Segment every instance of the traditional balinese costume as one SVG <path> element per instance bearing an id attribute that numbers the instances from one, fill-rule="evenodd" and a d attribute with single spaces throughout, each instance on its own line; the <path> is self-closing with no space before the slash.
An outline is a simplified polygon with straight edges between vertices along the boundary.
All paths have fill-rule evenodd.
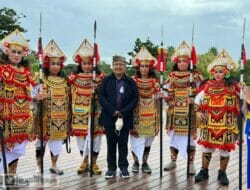
<path id="1" fill-rule="evenodd" d="M 25 155 L 26 146 L 28 142 L 33 138 L 32 132 L 33 128 L 33 114 L 30 108 L 31 104 L 31 96 L 30 94 L 31 88 L 34 83 L 29 67 L 25 65 L 23 59 L 27 54 L 29 50 L 27 41 L 22 34 L 17 29 L 15 31 L 6 36 L 0 43 L 2 47 L 3 52 L 7 55 L 11 54 L 17 54 L 22 57 L 21 61 L 16 65 L 10 62 L 8 64 L 0 66 L 0 125 L 3 129 L 3 133 L 4 139 L 6 159 L 8 166 L 8 174 L 15 176 L 19 157 Z M 0 174 L 3 170 L 3 162 L 2 151 L 0 155 Z M 0 147 L 1 152 L 4 147 Z"/>
<path id="2" fill-rule="evenodd" d="M 63 77 L 59 75 L 55 76 L 49 74 L 49 69 L 51 63 L 60 63 L 60 72 L 63 67 L 63 63 L 67 57 L 57 45 L 53 39 L 47 45 L 43 51 L 43 63 L 44 75 L 42 78 L 43 83 L 42 85 L 42 89 L 40 89 L 40 85 L 38 85 L 33 89 L 32 94 L 33 100 L 37 103 L 36 95 L 39 93 L 45 94 L 45 99 L 41 100 L 43 101 L 43 134 L 44 146 L 48 143 L 51 155 L 52 166 L 49 172 L 61 175 L 63 174 L 63 171 L 58 169 L 56 165 L 58 158 L 62 151 L 62 143 L 67 137 L 69 130 L 69 116 L 70 112 L 69 105 L 69 88 L 67 84 L 67 80 Z M 36 156 L 38 168 L 40 168 L 41 162 L 41 154 L 40 129 L 41 125 L 39 122 L 40 116 L 38 111 L 36 114 L 36 128 L 35 132 L 37 139 L 35 144 L 36 148 Z M 45 150 L 45 147 L 42 149 Z M 44 74 L 47 72 L 48 74 Z M 44 151 L 42 154 L 44 155 Z"/>
<path id="3" fill-rule="evenodd" d="M 250 104 L 248 103 L 247 105 L 246 120 L 245 132 L 247 141 L 247 186 L 248 190 L 250 189 Z"/>
<path id="4" fill-rule="evenodd" d="M 202 167 L 199 173 L 195 178 L 195 182 L 204 181 L 202 180 L 208 179 L 208 169 L 212 154 L 217 148 L 220 152 L 220 169 L 218 173 L 218 179 L 222 185 L 228 185 L 229 182 L 225 172 L 229 161 L 230 151 L 235 150 L 235 143 L 237 139 L 238 133 L 238 122 L 237 124 L 239 113 L 239 93 L 240 89 L 236 80 L 227 85 L 227 82 L 230 78 L 230 70 L 237 70 L 237 65 L 232 59 L 227 52 L 223 49 L 222 51 L 215 59 L 212 63 L 208 65 L 208 71 L 214 78 L 215 73 L 222 72 L 224 73 L 224 80 L 219 82 L 214 79 L 209 80 L 203 85 L 202 89 L 196 97 L 195 100 L 195 104 L 196 110 L 202 113 L 204 117 L 203 116 L 198 126 L 200 129 L 200 134 L 197 142 L 202 146 Z"/>
<path id="5" fill-rule="evenodd" d="M 191 118 L 195 118 L 195 113 L 192 106 L 191 113 L 189 112 L 190 98 L 194 98 L 195 95 L 200 83 L 201 83 L 202 78 L 200 74 L 197 70 L 193 70 L 191 74 L 189 69 L 186 71 L 180 71 L 177 65 L 180 59 L 184 59 L 186 63 L 190 64 L 191 58 L 191 49 L 189 45 L 183 40 L 181 44 L 176 50 L 172 57 L 173 62 L 175 63 L 173 71 L 169 73 L 168 79 L 164 84 L 164 89 L 166 89 L 166 94 L 165 99 L 168 105 L 167 116 L 167 132 L 170 138 L 170 146 L 171 160 L 164 168 L 165 172 L 176 167 L 176 161 L 179 152 L 183 158 L 187 158 L 187 150 L 189 150 L 189 174 L 194 176 L 195 172 L 194 162 L 195 152 L 195 142 L 194 140 L 196 132 L 195 120 L 193 119 L 190 119 L 190 114 Z M 188 147 L 188 131 L 190 127 L 190 147 Z M 190 76 L 192 73 L 192 83 L 190 83 Z"/>
<path id="6" fill-rule="evenodd" d="M 159 130 L 159 102 L 157 99 L 157 94 L 159 90 L 159 84 L 156 76 L 150 76 L 148 73 L 148 78 L 142 78 L 140 73 L 136 74 L 133 78 L 138 88 L 139 94 L 139 100 L 137 105 L 134 111 L 133 128 L 130 133 L 130 138 L 132 154 L 134 159 L 134 163 L 132 169 L 133 172 L 139 172 L 139 160 L 142 160 L 142 171 L 146 173 L 151 173 L 151 169 L 147 162 L 148 160 L 150 149 L 153 141 Z M 141 65 L 149 67 L 149 72 L 153 72 L 157 64 L 157 59 L 151 55 L 151 53 L 143 46 L 137 54 L 133 59 L 133 65 L 137 68 L 137 72 L 140 72 L 139 69 Z"/>
<path id="7" fill-rule="evenodd" d="M 82 70 L 82 64 L 93 64 L 94 58 L 97 64 L 99 56 L 94 57 L 94 49 L 90 43 L 85 39 L 76 51 L 73 56 L 74 61 L 79 64 L 77 72 L 69 76 L 69 82 L 71 89 L 71 110 L 72 114 L 71 123 L 71 135 L 76 136 L 77 142 L 78 147 L 82 156 L 83 156 L 83 160 L 80 166 L 77 171 L 79 175 L 80 174 L 88 171 L 89 163 L 88 159 L 90 151 L 90 138 L 91 117 L 95 117 L 94 126 L 94 136 L 93 143 L 94 141 L 93 154 L 93 164 L 92 166 L 94 174 L 101 174 L 101 170 L 96 162 L 98 155 L 100 151 L 102 135 L 104 134 L 104 128 L 98 124 L 98 120 L 101 110 L 101 108 L 97 96 L 97 92 L 95 99 L 95 111 L 93 116 L 91 108 L 92 106 L 92 102 L 93 88 L 98 88 L 99 85 L 104 76 L 103 74 L 97 73 L 96 76 L 96 84 L 93 83 L 93 71 L 89 72 Z"/>

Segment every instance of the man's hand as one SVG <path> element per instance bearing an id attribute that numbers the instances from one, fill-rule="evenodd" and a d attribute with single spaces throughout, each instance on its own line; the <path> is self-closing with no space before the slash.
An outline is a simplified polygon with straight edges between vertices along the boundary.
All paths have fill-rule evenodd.
<path id="1" fill-rule="evenodd" d="M 194 98 L 189 98 L 189 104 L 194 104 Z"/>
<path id="2" fill-rule="evenodd" d="M 204 113 L 200 112 L 196 112 L 196 119 L 197 125 L 200 125 L 202 121 L 206 120 L 207 119 Z"/>
<path id="3" fill-rule="evenodd" d="M 121 116 L 121 115 L 120 111 L 115 111 L 113 115 L 115 117 Z"/>
<path id="4" fill-rule="evenodd" d="M 38 93 L 40 94 L 37 94 L 34 98 L 35 101 L 39 101 L 43 100 L 47 97 L 46 94 Z"/>

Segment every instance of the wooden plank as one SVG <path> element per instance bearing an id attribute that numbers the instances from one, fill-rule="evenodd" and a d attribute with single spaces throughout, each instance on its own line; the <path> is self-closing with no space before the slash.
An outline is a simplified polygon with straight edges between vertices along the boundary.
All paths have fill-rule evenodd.
<path id="1" fill-rule="evenodd" d="M 149 158 L 149 164 L 152 169 L 152 174 L 143 174 L 141 171 L 136 174 L 130 172 L 132 178 L 126 179 L 122 179 L 119 175 L 117 170 L 117 175 L 114 179 L 106 180 L 104 176 L 107 168 L 106 157 L 106 139 L 104 135 L 102 142 L 102 146 L 100 154 L 97 161 L 98 165 L 102 168 L 103 172 L 101 175 L 91 177 L 87 174 L 78 175 L 76 171 L 82 160 L 78 151 L 75 138 L 72 138 L 71 146 L 72 150 L 72 154 L 67 154 L 64 146 L 63 152 L 58 161 L 58 167 L 64 170 L 64 175 L 58 176 L 51 175 L 48 170 L 50 166 L 50 154 L 48 148 L 46 148 L 44 163 L 45 169 L 44 168 L 46 178 L 58 179 L 58 184 L 54 184 L 57 186 L 46 187 L 43 189 L 63 189 L 67 190 L 76 189 L 105 189 L 109 190 L 114 189 L 131 189 L 135 190 L 144 189 L 200 189 L 204 190 L 207 189 L 237 189 L 238 185 L 238 149 L 230 154 L 231 156 L 227 171 L 230 183 L 228 187 L 224 187 L 219 184 L 217 180 L 217 174 L 219 166 L 219 156 L 218 151 L 213 154 L 209 170 L 209 174 L 210 176 L 208 181 L 195 184 L 194 181 L 194 177 L 189 177 L 187 180 L 186 173 L 186 160 L 182 159 L 179 157 L 177 161 L 177 168 L 172 171 L 163 172 L 163 178 L 160 180 L 159 167 L 159 139 L 157 136 L 152 146 Z M 27 147 L 27 152 L 26 156 L 20 159 L 17 171 L 20 177 L 27 178 L 32 178 L 36 167 L 34 143 L 29 143 Z M 166 134 L 163 135 L 163 166 L 170 160 L 169 149 L 169 140 Z M 243 146 L 243 189 L 246 189 L 246 143 Z M 201 166 L 201 151 L 199 145 L 197 148 L 195 163 L 196 170 L 198 173 Z M 129 171 L 131 171 L 133 160 L 129 149 L 128 159 L 129 161 Z M 32 189 L 36 189 L 34 184 L 31 184 Z"/>

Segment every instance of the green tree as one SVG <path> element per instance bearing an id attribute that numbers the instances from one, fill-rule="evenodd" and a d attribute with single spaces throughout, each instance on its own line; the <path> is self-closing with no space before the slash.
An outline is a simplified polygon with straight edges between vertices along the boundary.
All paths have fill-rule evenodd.
<path id="1" fill-rule="evenodd" d="M 112 71 L 111 66 L 104 61 L 100 61 L 98 64 L 98 66 L 101 72 L 106 73 L 104 74 L 109 75 L 111 72 L 112 74 Z M 73 63 L 73 64 L 71 63 L 64 66 L 64 74 L 67 76 L 71 73 L 75 71 L 76 71 L 78 64 Z"/>
<path id="2" fill-rule="evenodd" d="M 131 76 L 135 75 L 136 70 L 135 67 L 129 66 L 128 66 L 126 71 L 126 75 Z"/>
<path id="3" fill-rule="evenodd" d="M 158 50 L 159 46 L 154 44 L 148 37 L 145 42 L 141 41 L 141 39 L 140 38 L 136 38 L 133 50 L 134 51 L 128 52 L 128 55 L 132 58 L 138 53 L 142 46 L 145 46 L 154 57 L 157 58 L 158 56 Z M 166 78 L 167 74 L 171 71 L 173 67 L 173 63 L 171 62 L 171 58 L 175 50 L 176 49 L 172 46 L 168 46 L 167 49 L 167 56 L 166 58 L 167 70 L 168 71 L 164 72 L 164 79 Z M 135 68 L 130 67 L 127 69 L 127 73 L 129 76 L 134 75 L 135 71 Z M 159 76 L 159 73 L 156 74 Z"/>
<path id="4" fill-rule="evenodd" d="M 216 56 L 218 55 L 218 51 L 216 47 L 211 47 L 208 52 L 212 53 L 215 57 Z"/>
<path id="5" fill-rule="evenodd" d="M 76 70 L 78 65 L 76 64 L 71 64 L 73 63 L 69 64 L 68 64 L 64 66 L 63 71 L 66 76 L 68 76 L 68 75 Z"/>
<path id="6" fill-rule="evenodd" d="M 31 72 L 34 74 L 34 73 L 39 71 L 39 62 L 37 58 L 36 53 L 37 52 L 33 51 L 24 58 L 29 61 L 30 65 Z"/>
<path id="7" fill-rule="evenodd" d="M 128 55 L 132 57 L 132 58 L 138 53 L 142 46 L 145 46 L 154 57 L 157 57 L 157 50 L 159 46 L 154 44 L 148 37 L 145 42 L 142 42 L 140 38 L 138 38 L 135 40 L 135 44 L 133 50 L 134 51 L 128 52 Z"/>
<path id="8" fill-rule="evenodd" d="M 0 10 L 0 40 L 4 38 L 5 36 L 16 29 L 18 29 L 22 32 L 26 32 L 26 31 L 20 24 L 20 19 L 26 17 L 25 15 L 21 13 L 19 16 L 14 9 L 10 9 L 10 8 L 5 7 L 1 9 Z"/>
<path id="9" fill-rule="evenodd" d="M 108 64 L 104 61 L 100 61 L 98 65 L 99 65 L 99 67 L 100 71 L 106 74 L 107 75 L 111 74 L 112 73 L 112 69 L 110 64 Z"/>
<path id="10" fill-rule="evenodd" d="M 172 46 L 168 46 L 167 49 L 167 56 L 166 65 L 167 63 L 166 67 L 167 65 L 166 70 L 166 75 L 170 72 L 172 71 L 174 64 L 171 59 L 172 59 L 172 57 L 175 51 L 175 48 Z"/>
<path id="11" fill-rule="evenodd" d="M 141 41 L 140 37 L 139 39 L 138 37 L 135 41 L 134 47 L 133 50 L 134 51 L 128 52 L 129 57 L 130 55 L 132 60 L 133 58 L 138 53 L 142 46 L 145 46 L 153 56 L 157 58 L 158 51 L 158 47 L 160 46 L 154 44 L 148 37 L 145 42 Z M 131 66 L 127 67 L 126 75 L 127 74 L 129 76 L 133 76 L 135 73 L 136 72 L 134 67 L 132 66 Z M 130 66 L 131 64 L 131 60 L 129 64 Z"/>
<path id="12" fill-rule="evenodd" d="M 243 75 L 244 81 L 249 87 L 250 85 L 250 60 L 247 60 L 247 64 L 245 65 L 244 66 Z M 239 72 L 238 75 L 239 77 Z"/>
<path id="13" fill-rule="evenodd" d="M 209 73 L 207 71 L 207 66 L 213 61 L 216 56 L 210 51 L 206 52 L 208 53 L 198 55 L 198 59 L 197 68 L 199 70 L 203 77 L 205 79 L 209 78 Z"/>

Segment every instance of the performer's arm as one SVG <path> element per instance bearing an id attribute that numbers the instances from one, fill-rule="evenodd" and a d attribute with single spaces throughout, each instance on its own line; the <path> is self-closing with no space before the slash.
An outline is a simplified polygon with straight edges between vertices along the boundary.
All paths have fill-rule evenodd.
<path id="1" fill-rule="evenodd" d="M 34 103 L 40 102 L 39 101 L 44 99 L 46 96 L 43 92 L 43 94 L 39 93 L 40 89 L 40 85 L 42 84 L 38 84 L 38 85 L 32 87 L 31 90 L 31 96 Z"/>
<path id="2" fill-rule="evenodd" d="M 250 104 L 250 90 L 246 85 L 243 89 L 244 100 L 248 103 L 246 104 Z"/>
<path id="3" fill-rule="evenodd" d="M 203 90 L 197 94 L 194 101 L 194 109 L 196 112 L 196 117 L 198 126 L 200 122 L 201 124 L 201 120 L 204 119 L 205 119 L 205 118 L 204 114 L 200 111 L 200 106 L 204 97 L 204 92 Z"/>

